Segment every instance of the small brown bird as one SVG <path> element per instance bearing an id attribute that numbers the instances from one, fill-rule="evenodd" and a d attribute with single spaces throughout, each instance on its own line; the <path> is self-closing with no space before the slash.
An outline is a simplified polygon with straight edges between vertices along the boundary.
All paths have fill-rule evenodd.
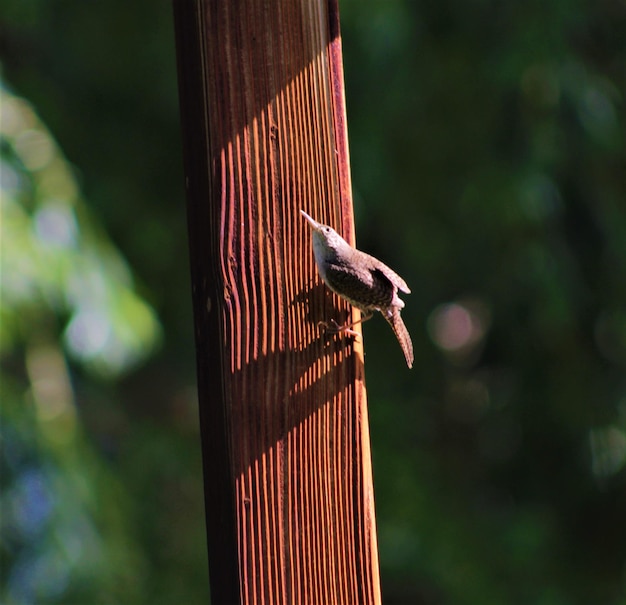
<path id="1" fill-rule="evenodd" d="M 312 229 L 314 254 L 319 273 L 326 285 L 337 294 L 362 311 L 362 319 L 350 325 L 338 326 L 333 320 L 334 330 L 350 333 L 353 326 L 371 318 L 376 310 L 380 311 L 391 326 L 402 348 L 408 367 L 411 368 L 414 360 L 412 341 L 400 313 L 405 304 L 398 296 L 398 290 L 405 293 L 410 293 L 410 289 L 402 278 L 376 258 L 354 248 L 331 227 L 317 222 L 305 212 L 300 210 Z"/>

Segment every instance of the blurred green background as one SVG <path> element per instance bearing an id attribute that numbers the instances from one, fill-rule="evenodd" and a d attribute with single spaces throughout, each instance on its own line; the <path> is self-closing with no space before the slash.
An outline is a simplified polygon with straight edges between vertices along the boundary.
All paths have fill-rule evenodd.
<path id="1" fill-rule="evenodd" d="M 383 0 L 340 3 L 358 245 L 393 266 L 413 288 L 404 313 L 417 352 L 414 370 L 408 371 L 387 324 L 377 319 L 364 327 L 384 603 L 389 604 L 626 604 L 626 169 L 624 105 L 626 90 L 626 3 L 616 0 L 582 1 Z M 171 5 L 165 1 L 4 0 L 0 8 L 2 233 L 0 601 L 8 605 L 131 603 L 207 603 L 208 595 L 194 356 Z"/>

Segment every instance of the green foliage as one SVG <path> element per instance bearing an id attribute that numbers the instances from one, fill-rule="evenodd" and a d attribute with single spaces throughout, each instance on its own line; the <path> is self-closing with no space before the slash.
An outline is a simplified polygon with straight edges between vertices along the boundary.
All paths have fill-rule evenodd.
<path id="1" fill-rule="evenodd" d="M 131 368 L 152 349 L 159 335 L 159 325 L 153 311 L 134 291 L 129 269 L 110 242 L 97 228 L 84 203 L 78 196 L 77 185 L 71 170 L 49 134 L 28 105 L 4 89 L 2 93 L 2 128 L 0 132 L 3 155 L 2 205 L 4 237 L 3 242 L 3 346 L 6 352 L 34 337 L 32 325 L 46 326 L 55 317 L 69 317 L 63 335 L 67 350 L 87 368 L 104 376 L 114 376 Z"/>
<path id="2" fill-rule="evenodd" d="M 106 601 L 135 602 L 141 590 L 143 559 L 130 523 L 132 507 L 125 490 L 86 438 L 79 414 L 69 358 L 93 376 L 113 378 L 129 370 L 153 350 L 161 331 L 153 310 L 136 294 L 127 265 L 88 212 L 72 171 L 49 133 L 29 104 L 3 87 L 0 129 L 2 172 L 2 321 L 0 333 L 2 361 L 2 531 L 3 602 L 16 604 L 48 602 L 96 602 L 94 594 L 107 594 Z"/>
<path id="3" fill-rule="evenodd" d="M 8 2 L 0 10 L 4 75 L 33 105 L 2 89 L 2 354 L 2 524 L 0 601 L 10 603 L 134 603 L 207 602 L 208 596 L 203 502 L 187 262 L 173 42 L 170 5 L 145 4 Z M 48 129 L 64 144 L 62 154 Z M 164 337 L 169 347 L 155 350 Z"/>
<path id="4" fill-rule="evenodd" d="M 416 372 L 407 378 L 383 327 L 370 323 L 365 328 L 383 574 L 386 602 L 501 603 L 621 603 L 626 597 L 621 569 L 626 528 L 620 510 L 626 496 L 626 404 L 624 313 L 626 306 L 626 220 L 624 166 L 625 44 L 617 23 L 624 27 L 626 14 L 608 4 L 408 2 L 376 3 L 370 12 L 353 2 L 343 4 L 343 44 L 360 247 L 389 262 L 413 288 L 404 313 L 416 343 Z"/>

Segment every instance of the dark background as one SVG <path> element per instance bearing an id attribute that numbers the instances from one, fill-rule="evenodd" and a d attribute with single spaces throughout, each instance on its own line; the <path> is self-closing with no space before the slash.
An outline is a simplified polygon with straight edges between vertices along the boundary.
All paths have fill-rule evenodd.
<path id="1" fill-rule="evenodd" d="M 624 139 L 624 97 L 626 93 L 626 5 L 618 0 L 529 2 L 473 0 L 348 1 L 340 3 L 358 246 L 394 267 L 412 287 L 404 314 L 415 345 L 416 363 L 410 372 L 387 325 L 380 318 L 365 325 L 366 364 L 384 602 L 428 604 L 618 604 L 626 601 L 626 173 Z M 172 12 L 166 1 L 4 0 L 0 13 L 2 76 L 2 360 L 1 595 L 6 604 L 204 603 L 208 596 L 195 373 Z"/>

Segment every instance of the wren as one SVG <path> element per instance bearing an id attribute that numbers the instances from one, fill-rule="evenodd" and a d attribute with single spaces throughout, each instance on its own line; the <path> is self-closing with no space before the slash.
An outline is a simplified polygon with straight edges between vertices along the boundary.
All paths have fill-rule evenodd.
<path id="1" fill-rule="evenodd" d="M 400 344 L 409 368 L 411 368 L 414 360 L 412 341 L 400 314 L 405 305 L 398 295 L 398 291 L 409 294 L 410 290 L 405 281 L 386 265 L 374 257 L 354 248 L 331 227 L 317 222 L 305 212 L 300 210 L 312 229 L 314 255 L 320 276 L 330 289 L 362 312 L 361 320 L 348 325 L 340 326 L 333 321 L 334 331 L 355 334 L 350 328 L 371 318 L 375 311 L 380 311 L 392 328 Z"/>

